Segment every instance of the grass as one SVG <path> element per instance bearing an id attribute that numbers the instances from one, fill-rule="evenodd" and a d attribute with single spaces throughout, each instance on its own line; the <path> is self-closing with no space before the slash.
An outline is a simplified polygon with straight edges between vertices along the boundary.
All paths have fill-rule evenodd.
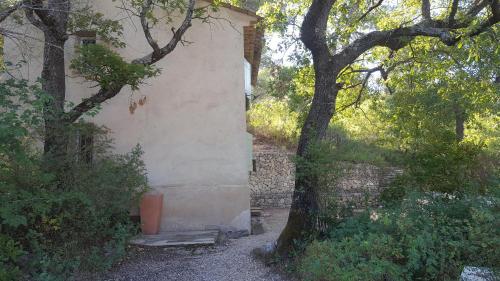
<path id="1" fill-rule="evenodd" d="M 291 150 L 295 149 L 300 135 L 300 127 L 299 114 L 291 110 L 286 101 L 282 101 L 272 98 L 268 98 L 252 105 L 251 109 L 248 112 L 248 126 L 249 130 L 259 141 L 281 147 L 285 147 Z M 384 166 L 397 165 L 403 162 L 403 157 L 402 153 L 376 145 L 377 144 L 361 139 L 353 139 L 350 135 L 348 130 L 341 125 L 336 124 L 329 127 L 327 134 L 326 139 L 334 144 L 334 150 L 332 154 L 335 160 L 356 163 L 366 163 L 378 166 Z"/>

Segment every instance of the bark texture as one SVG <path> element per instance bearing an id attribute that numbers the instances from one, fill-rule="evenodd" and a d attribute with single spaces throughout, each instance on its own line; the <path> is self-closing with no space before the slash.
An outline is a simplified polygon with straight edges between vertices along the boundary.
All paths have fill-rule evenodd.
<path id="1" fill-rule="evenodd" d="M 69 1 L 63 0 L 51 0 L 46 2 L 34 0 L 32 1 L 24 1 L 23 5 L 27 19 L 43 33 L 44 37 L 44 45 L 43 66 L 41 75 L 43 91 L 51 97 L 44 105 L 44 117 L 45 131 L 44 140 L 45 168 L 58 174 L 64 166 L 64 161 L 60 161 L 66 154 L 68 142 L 68 137 L 65 129 L 67 124 L 63 121 L 64 117 L 64 105 L 66 98 L 66 80 L 64 50 L 64 46 L 68 38 L 66 33 L 71 6 Z"/>
<path id="2" fill-rule="evenodd" d="M 421 36 L 439 38 L 445 45 L 452 46 L 462 38 L 454 35 L 453 30 L 465 28 L 472 24 L 479 14 L 488 9 L 490 16 L 471 31 L 463 36 L 476 36 L 490 27 L 500 21 L 500 10 L 498 0 L 492 0 L 476 1 L 473 5 L 463 12 L 464 16 L 456 18 L 459 9 L 457 0 L 453 0 L 450 13 L 446 19 L 433 19 L 431 13 L 431 4 L 429 0 L 421 0 L 421 21 L 410 25 L 402 23 L 401 27 L 390 30 L 372 31 L 358 38 L 337 53 L 333 54 L 327 45 L 327 27 L 329 14 L 336 0 L 313 0 L 305 17 L 301 29 L 301 40 L 312 54 L 315 72 L 315 90 L 311 107 L 303 126 L 298 146 L 297 155 L 310 162 L 308 151 L 312 144 L 324 137 L 330 121 L 335 112 L 335 106 L 337 95 L 342 85 L 337 84 L 337 78 L 340 72 L 369 50 L 377 46 L 387 47 L 394 51 L 402 48 L 409 44 L 414 37 Z M 277 242 L 277 253 L 285 256 L 293 249 L 294 241 L 299 241 L 316 231 L 317 219 L 319 208 L 316 186 L 318 179 L 311 175 L 306 175 L 298 164 L 296 174 L 301 176 L 297 177 L 292 204 L 287 224 Z M 463 114 L 457 117 L 457 136 L 463 137 Z M 382 76 L 388 72 L 380 67 Z M 361 18 L 365 17 L 373 9 L 371 8 Z"/>
<path id="3" fill-rule="evenodd" d="M 48 32 L 45 35 L 45 42 L 43 68 L 41 76 L 42 80 L 42 88 L 44 92 L 49 94 L 51 99 L 47 101 L 44 107 L 44 122 L 45 126 L 44 149 L 45 156 L 47 157 L 47 165 L 55 164 L 60 162 L 53 159 L 62 159 L 67 151 L 68 137 L 65 131 L 67 123 L 63 120 L 64 114 L 64 106 L 66 90 L 65 75 L 64 48 L 65 40 L 56 40 L 53 35 Z"/>

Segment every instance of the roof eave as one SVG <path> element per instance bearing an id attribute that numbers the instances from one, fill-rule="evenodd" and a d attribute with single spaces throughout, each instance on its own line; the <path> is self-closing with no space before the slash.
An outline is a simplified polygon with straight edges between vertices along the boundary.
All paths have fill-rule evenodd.
<path id="1" fill-rule="evenodd" d="M 250 10 L 242 8 L 226 3 L 222 2 L 223 3 L 218 3 L 219 6 L 226 8 L 235 12 L 236 12 L 255 18 L 256 21 L 261 21 L 263 18 L 260 16 L 259 16 L 254 12 Z M 212 0 L 201 0 L 212 4 L 216 1 Z"/>

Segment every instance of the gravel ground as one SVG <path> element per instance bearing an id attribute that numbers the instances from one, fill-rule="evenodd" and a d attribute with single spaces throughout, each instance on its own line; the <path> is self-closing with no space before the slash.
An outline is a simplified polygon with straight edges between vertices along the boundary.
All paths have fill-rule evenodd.
<path id="1" fill-rule="evenodd" d="M 100 277 L 95 276 L 86 280 L 147 281 L 263 281 L 291 281 L 286 277 L 281 275 L 272 268 L 253 258 L 251 251 L 255 248 L 275 240 L 286 222 L 287 210 L 277 209 L 265 210 L 265 216 L 266 233 L 242 238 L 229 240 L 226 245 L 188 249 L 184 248 L 171 248 L 135 249 L 123 263 L 111 271 Z"/>

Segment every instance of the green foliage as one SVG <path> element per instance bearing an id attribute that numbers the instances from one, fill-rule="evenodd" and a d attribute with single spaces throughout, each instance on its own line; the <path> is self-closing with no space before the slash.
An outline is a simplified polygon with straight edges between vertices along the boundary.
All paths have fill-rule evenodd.
<path id="1" fill-rule="evenodd" d="M 495 121 L 498 117 L 499 95 L 499 85 L 495 81 L 499 64 L 498 56 L 493 55 L 500 50 L 491 35 L 485 34 L 473 40 L 464 40 L 459 49 L 452 50 L 441 46 L 434 41 L 418 40 L 412 43 L 412 48 L 398 53 L 394 60 L 411 61 L 399 67 L 397 72 L 391 74 L 387 82 L 394 94 L 382 97 L 378 102 L 379 106 L 375 110 L 378 117 L 385 126 L 383 139 L 398 149 L 407 152 L 407 169 L 415 185 L 424 190 L 433 190 L 447 192 L 462 191 L 484 192 L 499 173 L 494 168 L 498 160 L 498 138 L 495 138 Z M 458 126 L 461 122 L 464 127 L 464 140 L 460 138 Z"/>
<path id="2" fill-rule="evenodd" d="M 399 165 L 404 161 L 401 153 L 390 147 L 379 145 L 374 140 L 377 136 L 370 136 L 368 139 L 367 123 L 360 119 L 360 114 L 349 116 L 345 115 L 341 117 L 339 121 L 333 121 L 328 130 L 324 144 L 326 146 L 322 147 L 323 153 L 330 155 L 329 162 L 341 161 L 355 163 L 367 163 L 380 166 Z M 267 98 L 254 103 L 248 113 L 248 124 L 253 134 L 269 142 L 291 148 L 296 146 L 302 123 L 300 113 L 292 109 L 292 101 L 281 101 L 276 98 Z M 374 132 L 377 128 L 376 127 L 371 129 Z M 317 163 L 315 165 L 323 165 Z"/>
<path id="3" fill-rule="evenodd" d="M 296 69 L 288 67 L 271 67 L 265 68 L 259 72 L 259 78 L 257 87 L 254 91 L 254 96 L 258 98 L 258 97 L 263 96 L 269 96 L 281 99 L 292 96 L 294 93 L 295 89 L 293 81 L 296 73 Z"/>
<path id="4" fill-rule="evenodd" d="M 360 280 L 402 280 L 403 270 L 386 257 L 396 257 L 400 255 L 400 249 L 394 248 L 394 241 L 389 237 L 372 234 L 363 239 L 358 236 L 335 243 L 330 241 L 322 242 L 317 242 L 308 247 L 301 270 L 304 272 L 305 280 L 347 280 L 351 281 Z"/>
<path id="5" fill-rule="evenodd" d="M 140 64 L 128 63 L 117 53 L 102 45 L 98 44 L 89 44 L 79 47 L 78 52 L 78 56 L 73 59 L 71 63 L 71 68 L 79 72 L 79 74 L 88 80 L 97 82 L 101 88 L 108 89 L 112 89 L 117 86 L 126 84 L 131 86 L 132 90 L 137 90 L 145 79 L 159 75 L 159 70 L 153 67 Z"/>
<path id="6" fill-rule="evenodd" d="M 298 116 L 298 121 L 297 126 L 301 127 L 304 121 L 312 100 L 314 89 L 314 71 L 312 67 L 290 67 L 277 65 L 272 61 L 270 66 L 260 71 L 258 84 L 255 90 L 256 94 L 254 95 L 258 98 L 272 97 L 280 101 L 286 102 L 290 111 L 296 113 Z M 257 104 L 261 102 L 258 100 Z"/>
<path id="7" fill-rule="evenodd" d="M 115 47 L 124 47 L 127 45 L 122 41 L 123 31 L 123 27 L 119 21 L 115 20 L 107 19 L 104 14 L 98 12 L 94 12 L 91 6 L 86 5 L 82 7 L 74 7 L 73 11 L 70 15 L 68 25 L 68 32 L 73 34 L 79 31 L 95 31 L 96 35 L 101 39 Z"/>
<path id="8" fill-rule="evenodd" d="M 321 195 L 314 199 L 321 205 L 327 200 L 329 188 L 339 170 L 336 161 L 358 162 L 401 166 L 406 173 L 381 195 L 387 207 L 336 223 L 340 217 L 334 201 L 326 204 L 334 207 L 323 212 L 318 219 L 332 218 L 326 225 L 332 226 L 328 239 L 310 244 L 300 266 L 301 280 L 456 280 L 464 265 L 498 267 L 500 256 L 494 252 L 499 247 L 498 194 L 498 176 L 499 142 L 498 133 L 499 91 L 499 63 L 498 26 L 493 26 L 489 31 L 470 39 L 463 38 L 456 48 L 445 46 L 437 38 L 418 38 L 395 52 L 381 47 L 369 50 L 341 72 L 336 82 L 342 88 L 335 100 L 335 114 L 325 141 L 310 146 L 304 158 L 297 159 L 298 177 L 316 181 L 309 184 Z M 263 91 L 277 102 L 285 103 L 288 109 L 277 114 L 269 106 L 265 114 L 250 116 L 263 119 L 251 121 L 261 124 L 255 131 L 269 131 L 271 117 L 291 111 L 300 129 L 312 100 L 314 89 L 314 73 L 309 54 L 298 41 L 300 23 L 311 1 L 287 1 L 266 1 L 259 11 L 264 14 L 268 29 L 282 36 L 274 54 L 278 56 L 293 48 L 292 54 L 284 59 L 288 65 L 284 67 L 277 63 L 267 63 L 259 94 L 264 99 Z M 376 1 L 335 1 L 328 23 L 326 39 L 332 53 L 339 51 L 368 30 L 398 28 L 421 20 L 421 1 L 405 1 L 377 6 Z M 432 3 L 432 17 L 442 20 L 449 11 L 451 1 L 439 5 Z M 476 24 L 489 15 L 486 11 L 470 28 L 458 31 L 457 35 L 477 28 Z M 368 78 L 365 74 L 377 65 L 388 71 L 375 72 Z M 415 198 L 411 195 L 414 190 L 428 192 Z M 458 22 L 468 15 L 460 12 L 455 16 Z M 460 126 L 465 127 L 462 139 Z M 473 3 L 468 1 L 460 9 Z"/>
<path id="9" fill-rule="evenodd" d="M 15 265 L 19 262 L 20 258 L 24 253 L 19 246 L 11 237 L 1 234 L 0 235 L 0 281 L 18 280 L 21 276 L 21 272 L 19 267 Z"/>
<path id="10" fill-rule="evenodd" d="M 253 105 L 248 114 L 248 126 L 252 132 L 260 137 L 270 140 L 275 143 L 284 145 L 292 148 L 296 143 L 298 139 L 299 128 L 297 126 L 297 114 L 290 110 L 287 103 L 270 98 Z"/>
<path id="11" fill-rule="evenodd" d="M 346 138 L 342 131 L 332 126 L 328 131 L 327 138 L 324 140 L 314 142 L 308 148 L 306 154 L 301 157 L 297 156 L 295 162 L 297 168 L 296 173 L 296 179 L 304 181 L 309 181 L 315 188 L 318 206 L 318 213 L 312 215 L 316 216 L 321 225 L 335 225 L 339 218 L 349 216 L 353 214 L 353 206 L 345 202 L 339 202 L 337 193 L 338 187 L 337 183 L 345 171 L 349 171 L 357 163 L 366 163 L 382 167 L 394 164 L 396 160 L 400 161 L 401 156 L 396 152 Z M 365 194 L 365 199 L 364 206 L 368 206 L 373 205 L 367 201 L 370 194 Z M 324 229 L 320 226 L 317 233 L 321 235 Z M 393 196 L 389 201 L 394 201 Z"/>
<path id="12" fill-rule="evenodd" d="M 332 122 L 327 132 L 326 140 L 334 144 L 333 160 L 355 163 L 365 163 L 375 165 L 380 167 L 401 165 L 405 159 L 402 153 L 390 147 L 380 145 L 367 136 L 369 133 L 365 131 L 360 136 L 353 132 L 357 122 L 351 118 L 343 118 L 343 121 L 350 124 L 349 130 L 346 126 L 339 122 Z"/>
<path id="13" fill-rule="evenodd" d="M 477 198 L 473 197 L 455 198 L 439 194 L 430 195 L 414 194 L 397 207 L 374 210 L 355 217 L 348 218 L 332 227 L 328 240 L 314 242 L 307 249 L 305 255 L 300 262 L 300 272 L 305 280 L 445 280 L 456 280 L 464 265 L 484 266 L 498 269 L 500 257 L 495 251 L 500 245 L 499 221 L 498 217 L 499 203 L 497 197 Z"/>
<path id="14" fill-rule="evenodd" d="M 66 170 L 62 178 L 58 178 L 46 171 L 41 155 L 34 146 L 39 128 L 44 97 L 36 86 L 31 87 L 24 81 L 8 80 L 0 84 L 0 260 L 0 280 L 67 280 L 75 270 L 100 270 L 108 268 L 123 256 L 127 240 L 136 231 L 136 227 L 129 219 L 130 207 L 137 205 L 138 199 L 147 186 L 144 164 L 140 159 L 141 153 L 139 146 L 130 153 L 123 155 L 116 155 L 109 153 L 109 141 L 102 130 L 94 129 L 94 161 L 90 164 L 83 161 L 74 153 L 68 153 L 68 159 L 64 160 Z M 78 124 L 76 130 L 83 133 L 82 125 Z M 68 130 L 68 134 L 73 134 L 75 130 Z"/>
<path id="15" fill-rule="evenodd" d="M 382 65 L 387 69 L 395 67 L 386 80 L 372 78 L 367 82 L 363 93 L 359 96 L 364 79 L 357 70 L 368 67 L 358 64 L 352 65 L 344 70 L 338 81 L 344 85 L 337 98 L 336 108 L 337 112 L 332 119 L 327 139 L 334 142 L 337 153 L 333 154 L 336 160 L 359 163 L 400 166 L 405 169 L 413 188 L 449 192 L 485 192 L 499 176 L 498 170 L 499 148 L 498 128 L 499 84 L 495 81 L 499 64 L 498 56 L 492 55 L 500 51 L 494 40 L 496 32 L 494 28 L 493 33 L 480 35 L 474 40 L 464 40 L 458 50 L 444 47 L 434 40 L 420 39 L 413 41 L 410 48 L 403 49 L 394 54 L 391 61 L 385 61 Z M 270 74 L 262 78 L 262 89 L 279 101 L 286 103 L 291 114 L 298 117 L 296 127 L 301 128 L 311 102 L 314 90 L 314 72 L 312 66 L 279 67 L 271 63 L 268 70 Z M 271 106 L 267 113 L 252 117 L 252 122 L 261 124 L 254 132 L 268 131 L 270 116 L 284 114 L 271 112 Z M 373 51 L 370 60 L 385 59 L 388 55 L 386 50 L 379 48 Z M 458 124 L 464 125 L 464 139 L 460 140 Z"/>
<path id="16" fill-rule="evenodd" d="M 492 179 L 490 163 L 492 160 L 488 156 L 484 155 L 481 144 L 477 144 L 470 142 L 462 142 L 458 143 L 435 143 L 427 145 L 420 150 L 409 160 L 408 171 L 422 190 L 446 192 L 484 192 L 483 189 L 488 187 L 491 179 Z"/>

